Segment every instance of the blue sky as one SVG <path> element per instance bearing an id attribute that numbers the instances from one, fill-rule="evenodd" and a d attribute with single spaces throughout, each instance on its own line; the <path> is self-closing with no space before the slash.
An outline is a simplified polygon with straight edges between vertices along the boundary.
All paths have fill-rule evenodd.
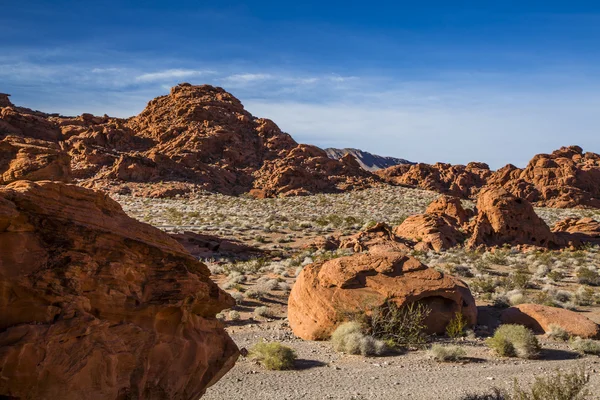
<path id="1" fill-rule="evenodd" d="M 563 145 L 578 144 L 586 150 L 600 153 L 600 3 L 571 1 L 432 1 L 412 2 L 305 1 L 301 2 L 267 1 L 240 2 L 194 1 L 56 1 L 13 1 L 2 5 L 0 51 L 0 91 L 12 94 L 13 103 L 45 111 L 72 115 L 88 112 L 126 117 L 139 113 L 151 98 L 168 92 L 169 87 L 180 82 L 207 83 L 221 86 L 238 96 L 253 115 L 270 118 L 298 141 L 326 147 L 356 147 L 376 153 L 426 162 L 466 163 L 472 160 L 488 162 L 495 169 L 509 162 L 522 167 L 535 153 L 548 152 Z"/>

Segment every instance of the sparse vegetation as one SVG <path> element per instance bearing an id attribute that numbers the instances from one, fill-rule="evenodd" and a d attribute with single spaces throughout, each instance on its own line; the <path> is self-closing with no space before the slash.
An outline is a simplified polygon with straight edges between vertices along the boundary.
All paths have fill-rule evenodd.
<path id="1" fill-rule="evenodd" d="M 600 355 L 600 341 L 589 339 L 584 339 L 577 337 L 571 341 L 570 345 L 572 349 L 583 354 Z"/>
<path id="2" fill-rule="evenodd" d="M 394 347 L 403 348 L 422 348 L 427 341 L 426 327 L 424 322 L 431 311 L 428 307 L 421 303 L 414 302 L 399 308 L 394 302 L 386 302 L 383 306 L 373 309 L 371 316 L 371 332 L 374 337 L 382 340 L 390 344 Z"/>
<path id="3" fill-rule="evenodd" d="M 464 359 L 466 355 L 466 351 L 462 348 L 458 346 L 446 346 L 439 344 L 435 344 L 431 347 L 430 352 L 431 356 L 437 361 L 444 362 L 453 362 L 460 361 Z"/>
<path id="4" fill-rule="evenodd" d="M 468 322 L 464 315 L 460 312 L 456 312 L 453 318 L 451 319 L 446 328 L 446 332 L 449 337 L 455 339 L 464 336 L 465 332 Z"/>
<path id="5" fill-rule="evenodd" d="M 540 350 L 540 346 L 537 339 L 531 330 L 521 325 L 510 325 L 502 325 L 495 331 L 494 336 L 487 340 L 487 345 L 498 355 L 504 357 L 516 357 L 528 359 L 538 357 Z"/>
<path id="6" fill-rule="evenodd" d="M 293 369 L 295 360 L 298 358 L 294 350 L 277 342 L 265 343 L 267 342 L 260 342 L 252 347 L 249 353 L 250 358 L 258 361 L 264 368 L 271 370 L 288 370 Z"/>
<path id="7" fill-rule="evenodd" d="M 550 338 L 556 340 L 562 341 L 566 341 L 568 340 L 570 336 L 568 332 L 565 329 L 560 326 L 556 324 L 551 324 L 550 323 L 548 332 L 545 334 Z"/>
<path id="8" fill-rule="evenodd" d="M 385 343 L 370 336 L 365 334 L 361 324 L 355 321 L 346 322 L 337 327 L 331 337 L 331 341 L 336 351 L 351 354 L 360 354 L 364 356 L 376 356 L 384 354 L 387 349 Z"/>

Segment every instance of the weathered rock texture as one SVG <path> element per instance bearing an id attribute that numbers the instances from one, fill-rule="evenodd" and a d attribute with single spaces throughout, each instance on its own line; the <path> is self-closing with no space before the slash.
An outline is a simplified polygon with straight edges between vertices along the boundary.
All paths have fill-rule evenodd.
<path id="1" fill-rule="evenodd" d="M 454 165 L 443 163 L 437 163 L 432 165 L 421 163 L 413 165 L 399 165 L 376 171 L 377 175 L 387 182 L 396 185 L 402 185 L 418 187 L 422 189 L 435 191 L 442 193 L 465 198 L 473 197 L 484 184 L 485 186 L 487 178 L 493 173 L 489 169 L 488 165 L 483 163 L 470 163 L 466 166 L 462 165 Z"/>
<path id="2" fill-rule="evenodd" d="M 335 259 L 306 266 L 299 275 L 290 295 L 288 305 L 288 315 L 290 326 L 296 335 L 307 340 L 316 340 L 327 339 L 337 326 L 351 313 L 366 312 L 389 301 L 395 302 L 399 306 L 414 302 L 421 302 L 433 310 L 425 322 L 430 332 L 443 333 L 447 324 L 456 312 L 463 312 L 470 324 L 474 324 L 476 320 L 476 309 L 474 300 L 466 284 L 457 279 L 443 274 L 422 264 L 416 259 L 399 252 L 389 251 L 384 249 Z"/>
<path id="3" fill-rule="evenodd" d="M 539 154 L 533 157 L 525 168 L 521 169 L 509 164 L 494 172 L 490 171 L 487 165 L 482 163 L 471 163 L 466 166 L 439 163 L 433 164 L 399 165 L 375 172 L 384 180 L 393 184 L 413 186 L 445 193 L 464 198 L 474 198 L 483 186 L 497 186 L 502 187 L 515 196 L 523 198 L 537 206 L 542 207 L 570 208 L 575 207 L 591 207 L 600 208 L 600 155 L 592 152 L 583 153 L 582 147 L 574 146 L 560 148 L 550 154 Z"/>
<path id="4" fill-rule="evenodd" d="M 129 218 L 118 204 L 103 194 L 75 186 L 52 182 L 17 181 L 0 188 L 0 397 L 23 399 L 198 399 L 205 389 L 232 367 L 239 352 L 214 315 L 233 304 L 233 300 L 210 280 L 208 268 L 190 255 L 176 241 L 157 229 Z"/>
<path id="5" fill-rule="evenodd" d="M 445 250 L 463 243 L 467 237 L 466 233 L 462 231 L 462 226 L 467 224 L 472 215 L 472 211 L 463 209 L 459 198 L 444 195 L 431 203 L 427 208 L 425 213 L 408 217 L 398 226 L 394 230 L 395 235 L 401 238 L 414 242 L 414 248 L 422 251 L 433 250 L 438 251 Z"/>
<path id="6" fill-rule="evenodd" d="M 600 338 L 600 326 L 581 314 L 571 311 L 565 309 L 534 304 L 522 304 L 504 310 L 501 316 L 502 322 L 506 324 L 517 324 L 526 326 L 537 333 L 547 333 L 550 329 L 550 325 L 555 325 L 559 326 L 573 336 L 578 336 L 584 338 Z"/>
<path id="7" fill-rule="evenodd" d="M 359 165 L 365 170 L 374 172 L 375 171 L 393 166 L 403 164 L 413 165 L 414 163 L 404 159 L 385 156 L 381 156 L 357 149 L 351 148 L 338 149 L 334 148 L 326 148 L 325 151 L 330 158 L 338 160 L 342 158 L 348 154 L 355 158 Z"/>
<path id="8" fill-rule="evenodd" d="M 561 238 L 570 245 L 577 246 L 587 243 L 600 245 L 600 222 L 596 221 L 591 218 L 583 218 L 579 219 L 575 218 L 566 218 L 565 220 L 559 221 L 556 223 L 552 229 L 556 236 Z"/>
<path id="9" fill-rule="evenodd" d="M 552 248 L 559 247 L 560 243 L 543 220 L 538 217 L 530 203 L 526 200 L 514 196 L 502 188 L 488 188 L 479 194 L 477 204 L 478 213 L 471 227 L 472 234 L 467 243 L 467 247 L 476 247 L 480 245 L 493 246 L 501 246 L 505 244 L 520 245 L 528 245 Z"/>
<path id="10" fill-rule="evenodd" d="M 402 251 L 411 251 L 407 244 L 394 234 L 393 229 L 384 223 L 378 223 L 340 241 L 339 248 L 351 249 L 355 252 L 362 252 L 377 247 L 381 248 L 386 247 L 391 250 Z"/>
<path id="11" fill-rule="evenodd" d="M 147 196 L 162 197 L 202 190 L 206 190 L 235 195 L 250 192 L 258 197 L 300 195 L 318 192 L 335 192 L 369 187 L 380 180 L 376 176 L 362 169 L 351 155 L 338 161 L 330 159 L 324 151 L 314 146 L 300 145 L 269 120 L 254 117 L 246 111 L 239 100 L 221 88 L 183 84 L 173 87 L 169 94 L 150 101 L 145 110 L 129 120 L 84 114 L 78 117 L 62 117 L 11 106 L 7 100 L 0 103 L 0 137 L 11 135 L 48 141 L 60 146 L 70 155 L 72 175 L 80 184 L 86 187 Z M 8 157 L 0 153 L 0 159 Z"/>

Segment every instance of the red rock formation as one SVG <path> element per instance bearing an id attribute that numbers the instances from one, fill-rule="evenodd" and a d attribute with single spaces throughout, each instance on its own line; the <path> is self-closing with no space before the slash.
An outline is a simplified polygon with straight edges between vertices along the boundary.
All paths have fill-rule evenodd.
<path id="1" fill-rule="evenodd" d="M 501 246 L 505 244 L 518 245 L 528 245 L 552 248 L 556 248 L 561 244 L 543 220 L 537 216 L 532 206 L 527 200 L 513 196 L 507 191 L 501 188 L 490 187 L 484 190 L 479 194 L 477 204 L 478 215 L 471 223 L 470 230 L 472 234 L 466 245 L 472 248 L 482 245 L 489 246 Z"/>
<path id="2" fill-rule="evenodd" d="M 427 208 L 425 212 L 427 214 L 442 216 L 447 219 L 451 219 L 454 224 L 460 226 L 468 223 L 470 219 L 473 215 L 473 211 L 468 209 L 463 208 L 462 204 L 459 198 L 445 195 L 443 195 L 431 203 Z"/>
<path id="3" fill-rule="evenodd" d="M 339 245 L 339 248 L 351 249 L 355 252 L 362 252 L 376 247 L 381 248 L 385 247 L 391 250 L 408 252 L 410 249 L 402 240 L 395 235 L 391 227 L 384 223 L 378 223 L 368 228 L 342 240 Z"/>
<path id="4" fill-rule="evenodd" d="M 525 169 L 519 169 L 510 165 L 494 173 L 487 182 L 491 185 L 500 185 L 516 196 L 523 197 L 539 206 L 562 208 L 569 208 L 583 206 L 600 208 L 600 155 L 593 153 L 584 153 L 579 146 L 571 146 L 559 149 L 550 154 L 537 154 L 529 163 Z"/>
<path id="5" fill-rule="evenodd" d="M 292 289 L 288 304 L 288 316 L 290 325 L 295 335 L 307 340 L 327 339 L 346 315 L 358 312 L 367 312 L 374 307 L 381 306 L 387 301 L 393 301 L 399 306 L 414 302 L 420 302 L 428 306 L 432 311 L 425 322 L 430 332 L 443 333 L 449 320 L 458 312 L 462 312 L 470 324 L 475 324 L 477 313 L 474 300 L 467 286 L 459 280 L 441 273 L 422 264 L 416 259 L 399 252 L 384 250 L 374 252 L 362 253 L 313 264 L 304 267 Z"/>
<path id="6" fill-rule="evenodd" d="M 534 304 L 522 304 L 504 310 L 501 316 L 502 322 L 506 324 L 517 324 L 526 326 L 537 333 L 547 333 L 550 329 L 550 325 L 555 325 L 559 326 L 573 336 L 578 336 L 584 338 L 600 338 L 600 326 L 586 317 L 578 313 L 564 309 Z"/>
<path id="7" fill-rule="evenodd" d="M 415 242 L 414 249 L 425 251 L 430 250 L 440 251 L 448 249 L 464 242 L 466 238 L 466 234 L 462 230 L 462 226 L 467 223 L 472 214 L 472 211 L 464 209 L 458 198 L 444 195 L 432 202 L 428 207 L 425 213 L 408 217 L 400 225 L 395 228 L 394 232 L 398 237 Z"/>
<path id="8" fill-rule="evenodd" d="M 340 161 L 330 159 L 324 151 L 313 146 L 299 145 L 271 121 L 254 117 L 244 109 L 240 101 L 221 88 L 183 84 L 173 88 L 169 94 L 150 101 L 144 111 L 137 116 L 126 120 L 85 114 L 74 118 L 53 116 L 25 109 L 9 107 L 0 108 L 0 133 L 17 135 L 59 142 L 70 153 L 73 177 L 83 186 L 111 191 L 148 195 L 151 191 L 143 184 L 154 183 L 164 185 L 155 195 L 171 195 L 175 186 L 179 195 L 199 190 L 206 190 L 235 195 L 251 191 L 258 197 L 299 195 L 320 192 L 334 192 L 369 187 L 379 180 L 374 175 L 362 169 L 351 156 Z"/>
<path id="9" fill-rule="evenodd" d="M 210 280 L 208 268 L 186 252 L 180 244 L 159 230 L 128 217 L 118 204 L 104 194 L 75 186 L 45 181 L 41 182 L 19 181 L 0 188 L 0 366 L 0 397 L 30 399 L 196 399 L 234 364 L 239 351 L 214 316 L 217 312 L 234 304 L 233 299 Z"/>
<path id="10" fill-rule="evenodd" d="M 375 173 L 385 181 L 395 185 L 404 185 L 418 187 L 422 189 L 435 191 L 463 198 L 469 198 L 474 196 L 480 188 L 486 184 L 486 179 L 492 174 L 487 164 L 481 163 L 470 163 L 466 166 L 460 165 L 454 165 L 443 163 L 437 163 L 432 165 L 420 163 L 413 165 L 399 165 L 380 170 Z"/>
<path id="11" fill-rule="evenodd" d="M 34 139 L 15 136 L 8 136 L 0 141 L 0 185 L 23 179 L 32 180 L 44 180 L 69 181 L 71 176 L 70 165 L 70 159 L 67 153 L 62 150 L 56 143 Z"/>
<path id="12" fill-rule="evenodd" d="M 600 245 L 600 222 L 596 221 L 591 218 L 583 218 L 579 219 L 575 218 L 568 218 L 557 222 L 552 229 L 556 236 L 560 237 L 567 243 L 574 246 L 579 246 L 587 243 Z"/>

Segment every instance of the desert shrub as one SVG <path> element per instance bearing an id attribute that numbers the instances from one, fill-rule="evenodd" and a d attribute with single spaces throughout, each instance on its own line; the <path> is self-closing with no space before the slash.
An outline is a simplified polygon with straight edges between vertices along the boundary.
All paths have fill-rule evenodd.
<path id="1" fill-rule="evenodd" d="M 259 342 L 250 349 L 249 357 L 256 360 L 267 369 L 272 370 L 286 370 L 293 369 L 294 363 L 297 357 L 294 350 L 277 342 L 265 343 L 267 342 Z"/>
<path id="2" fill-rule="evenodd" d="M 562 271 L 558 270 L 551 270 L 547 275 L 547 277 L 556 282 L 557 282 L 561 281 L 564 277 L 564 273 Z"/>
<path id="3" fill-rule="evenodd" d="M 585 284 L 593 286 L 600 286 L 600 274 L 595 270 L 586 267 L 582 267 L 577 269 L 576 273 L 577 279 L 579 283 Z"/>
<path id="4" fill-rule="evenodd" d="M 492 388 L 491 393 L 483 394 L 468 394 L 462 397 L 461 400 L 508 400 L 509 398 L 504 392 L 497 388 Z"/>
<path id="5" fill-rule="evenodd" d="M 576 351 L 581 353 L 586 354 L 600 355 L 600 341 L 593 340 L 589 339 L 583 339 L 577 336 L 570 344 L 572 349 Z"/>
<path id="6" fill-rule="evenodd" d="M 569 334 L 565 329 L 560 326 L 556 324 L 551 324 L 547 327 L 549 328 L 547 333 L 545 334 L 550 338 L 551 338 L 555 340 L 565 341 L 569 339 L 570 335 Z"/>
<path id="7" fill-rule="evenodd" d="M 258 300 L 263 299 L 268 293 L 264 288 L 256 286 L 245 292 L 245 296 L 252 299 L 256 299 Z"/>
<path id="8" fill-rule="evenodd" d="M 489 277 L 481 277 L 472 280 L 470 284 L 472 291 L 479 293 L 494 293 L 497 286 L 498 286 L 498 282 L 496 279 Z"/>
<path id="9" fill-rule="evenodd" d="M 455 362 L 464 359 L 466 355 L 466 351 L 462 348 L 458 346 L 446 346 L 438 344 L 435 344 L 431 347 L 430 352 L 431 356 L 437 361 L 444 362 Z"/>
<path id="10" fill-rule="evenodd" d="M 468 324 L 468 322 L 464 315 L 460 312 L 456 312 L 453 318 L 449 322 L 446 328 L 446 333 L 449 337 L 454 339 L 460 337 L 464 336 L 465 330 Z"/>
<path id="11" fill-rule="evenodd" d="M 448 272 L 453 275 L 457 275 L 463 277 L 469 278 L 474 276 L 470 268 L 466 266 L 460 265 L 449 265 L 448 268 Z"/>
<path id="12" fill-rule="evenodd" d="M 240 313 L 237 311 L 233 310 L 228 313 L 228 318 L 233 321 L 236 321 L 240 319 L 241 317 Z"/>
<path id="13" fill-rule="evenodd" d="M 508 256 L 507 252 L 500 250 L 496 250 L 495 252 L 491 253 L 486 253 L 485 257 L 487 261 L 488 261 L 492 264 L 501 265 L 508 265 Z"/>
<path id="14" fill-rule="evenodd" d="M 523 390 L 515 384 L 514 392 L 511 398 L 515 400 L 583 400 L 589 398 L 590 393 L 585 387 L 589 381 L 589 376 L 582 367 L 580 370 L 564 373 L 559 371 L 552 375 L 547 377 L 539 376 L 536 377 L 533 385 L 529 391 Z"/>
<path id="15" fill-rule="evenodd" d="M 580 306 L 589 306 L 593 305 L 594 301 L 594 297 L 595 293 L 594 290 L 588 287 L 581 286 L 575 293 L 575 303 Z"/>
<path id="16" fill-rule="evenodd" d="M 387 302 L 383 305 L 372 310 L 370 318 L 371 332 L 373 336 L 399 348 L 421 347 L 427 342 L 427 338 L 425 320 L 431 311 L 426 305 L 416 302 L 399 307 L 393 302 Z"/>
<path id="17" fill-rule="evenodd" d="M 494 336 L 487 340 L 487 345 L 496 352 L 499 356 L 506 357 L 516 357 L 528 359 L 538 357 L 540 349 L 539 343 L 532 331 L 521 325 L 508 325 L 502 325 L 495 331 Z"/>
<path id="18" fill-rule="evenodd" d="M 243 303 L 244 299 L 244 295 L 242 293 L 238 292 L 231 292 L 229 293 L 236 302 L 236 304 L 240 304 Z"/>
<path id="19" fill-rule="evenodd" d="M 386 346 L 384 342 L 378 340 L 371 336 L 364 334 L 362 325 L 359 322 L 353 321 L 351 322 L 346 322 L 337 327 L 331 337 L 331 341 L 336 351 L 351 354 L 360 354 L 364 356 L 374 356 L 383 354 L 386 350 Z"/>
<path id="20" fill-rule="evenodd" d="M 260 306 L 256 308 L 255 307 L 254 314 L 257 316 L 267 318 L 271 318 L 275 316 L 274 312 L 268 307 L 264 306 Z"/>

